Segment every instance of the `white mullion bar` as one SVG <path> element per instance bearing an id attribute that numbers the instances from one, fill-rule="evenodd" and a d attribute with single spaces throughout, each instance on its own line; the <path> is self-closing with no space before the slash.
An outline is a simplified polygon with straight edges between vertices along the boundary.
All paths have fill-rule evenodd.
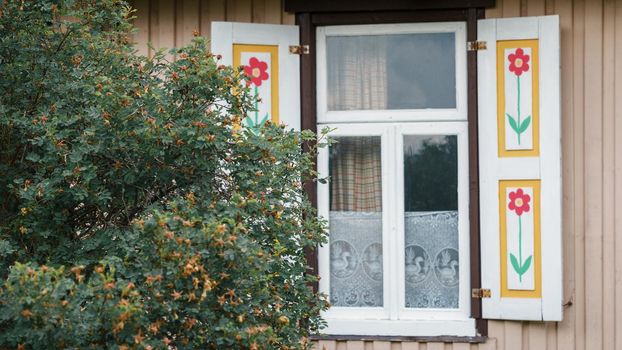
<path id="1" fill-rule="evenodd" d="M 395 255 L 400 263 L 395 270 L 399 279 L 398 289 L 400 293 L 397 298 L 399 305 L 398 313 L 401 319 L 403 316 L 403 310 L 406 304 L 406 286 L 405 267 L 406 231 L 404 220 L 405 216 L 404 202 L 405 200 L 404 185 L 404 136 L 403 129 L 401 128 L 396 133 L 396 145 L 395 154 L 400 157 L 395 166 L 397 174 L 399 174 L 396 182 L 396 202 L 397 208 L 396 213 L 397 232 L 398 236 L 396 240 L 398 245 L 398 253 Z"/>
<path id="2" fill-rule="evenodd" d="M 470 240 L 469 195 L 469 177 L 468 126 L 466 122 L 458 126 L 458 210 L 459 220 L 458 224 L 459 234 L 459 269 L 460 273 L 459 280 L 459 305 L 463 318 L 470 318 L 470 300 L 471 296 L 470 277 L 470 269 L 480 267 L 471 267 L 470 252 Z"/>
<path id="3" fill-rule="evenodd" d="M 391 257 L 392 253 L 391 240 L 392 225 L 391 210 L 391 190 L 392 186 L 390 182 L 391 158 L 391 128 L 385 125 L 382 129 L 381 152 L 382 172 L 382 219 L 383 227 L 382 231 L 383 253 L 383 305 L 387 313 L 388 318 L 393 319 L 394 311 L 393 313 L 392 297 L 391 293 L 392 277 L 391 273 L 392 269 Z"/>
<path id="4" fill-rule="evenodd" d="M 330 254 L 329 250 L 330 240 L 330 235 L 328 235 L 326 244 L 322 246 L 317 246 L 318 266 L 318 274 L 323 277 L 319 281 L 319 291 L 330 295 Z M 329 185 L 326 183 L 317 182 L 318 217 L 329 220 Z M 329 174 L 329 147 L 319 149 L 317 158 L 317 165 L 318 177 L 327 177 Z M 318 137 L 320 137 L 321 133 L 318 133 Z"/>
<path id="5" fill-rule="evenodd" d="M 393 320 L 399 320 L 399 304 L 398 300 L 399 294 L 399 277 L 395 272 L 399 265 L 398 255 L 399 249 L 396 240 L 398 231 L 396 217 L 396 194 L 397 194 L 395 169 L 396 165 L 396 140 L 396 128 L 393 126 L 389 128 L 389 136 L 387 160 L 389 164 L 388 168 L 390 172 L 387 180 L 389 187 L 388 195 L 389 201 L 387 217 L 390 219 L 389 228 L 389 247 L 390 249 L 388 258 L 389 262 L 389 286 L 388 290 L 390 297 L 390 318 Z"/>

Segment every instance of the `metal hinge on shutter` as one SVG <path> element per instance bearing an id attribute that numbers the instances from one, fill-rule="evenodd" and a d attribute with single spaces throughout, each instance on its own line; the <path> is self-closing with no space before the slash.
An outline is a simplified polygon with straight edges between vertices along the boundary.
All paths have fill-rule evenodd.
<path id="1" fill-rule="evenodd" d="M 491 289 L 475 288 L 473 289 L 472 290 L 472 298 L 480 298 L 478 299 L 485 298 L 491 298 Z"/>
<path id="2" fill-rule="evenodd" d="M 290 45 L 289 48 L 289 52 L 292 54 L 296 54 L 300 55 L 305 54 L 309 54 L 310 52 L 309 45 Z"/>
<path id="3" fill-rule="evenodd" d="M 468 41 L 467 44 L 467 51 L 473 51 L 486 50 L 487 48 L 487 42 L 485 41 Z"/>

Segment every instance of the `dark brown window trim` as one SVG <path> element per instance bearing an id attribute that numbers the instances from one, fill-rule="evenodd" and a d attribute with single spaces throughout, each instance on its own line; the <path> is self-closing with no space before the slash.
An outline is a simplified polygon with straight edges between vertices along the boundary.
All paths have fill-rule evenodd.
<path id="1" fill-rule="evenodd" d="M 316 13 L 311 14 L 311 19 L 314 26 L 341 25 L 371 24 L 404 23 L 438 22 L 457 21 L 466 21 L 468 12 L 468 9 L 454 9 L 450 10 L 431 10 L 409 11 L 388 11 L 366 12 L 358 12 L 340 13 L 336 12 Z"/>
<path id="2" fill-rule="evenodd" d="M 311 21 L 311 15 L 308 13 L 296 14 L 296 23 L 300 29 L 300 45 L 309 45 L 310 50 L 310 54 L 301 55 L 300 66 L 300 72 L 301 116 L 301 126 L 302 130 L 310 130 L 316 133 L 317 129 L 316 98 L 316 62 L 315 58 L 316 46 L 316 27 Z M 305 253 L 309 268 L 309 274 L 318 275 L 318 265 L 317 250 L 313 249 L 307 249 Z M 316 182 L 312 181 L 305 181 L 303 187 L 309 199 L 314 207 L 317 208 L 317 191 Z M 311 286 L 316 293 L 319 288 L 318 283 L 315 283 Z M 305 144 L 304 151 L 308 151 L 309 147 Z"/>
<path id="3" fill-rule="evenodd" d="M 477 20 L 485 17 L 483 8 L 469 8 L 467 9 L 404 11 L 352 12 L 344 13 L 330 12 L 314 13 L 308 12 L 296 13 L 296 22 L 300 29 L 300 44 L 309 46 L 310 54 L 301 56 L 301 128 L 317 132 L 316 87 L 316 30 L 317 26 L 361 24 L 463 21 L 467 22 L 467 41 L 477 40 Z M 470 262 L 472 267 L 470 272 L 471 288 L 481 288 L 479 212 L 478 134 L 477 121 L 477 51 L 467 52 L 469 156 L 470 232 Z M 448 342 L 476 342 L 467 339 L 485 339 L 488 333 L 488 321 L 481 318 L 481 300 L 474 297 L 471 301 L 471 316 L 476 319 L 476 328 L 480 337 L 387 337 L 393 339 L 412 339 L 410 341 L 444 341 L 451 338 Z M 309 250 L 306 252 L 310 273 L 318 274 L 317 250 Z M 314 206 L 317 207 L 316 183 L 306 181 L 304 188 Z M 346 336 L 328 336 L 339 338 L 334 340 L 348 340 Z M 362 336 L 354 336 L 353 340 L 362 340 Z M 312 286 L 317 291 L 317 283 Z M 320 339 L 327 339 L 325 335 Z"/>
<path id="4" fill-rule="evenodd" d="M 404 10 L 431 10 L 465 8 L 483 8 L 495 6 L 495 0 L 391 0 L 382 0 L 384 1 L 373 0 L 285 0 L 285 10 L 292 13 L 313 12 L 342 12 L 365 11 Z"/>
<path id="5" fill-rule="evenodd" d="M 469 144 L 469 200 L 470 206 L 469 210 L 470 234 L 470 260 L 471 265 L 470 276 L 471 288 L 481 288 L 481 263 L 479 211 L 479 168 L 478 145 L 478 116 L 477 93 L 478 89 L 477 82 L 477 51 L 468 51 L 467 58 L 468 120 Z M 488 325 L 487 320 L 482 319 L 482 310 L 481 299 L 475 298 L 471 298 L 471 316 L 476 319 L 476 328 L 481 336 L 488 336 Z M 477 20 L 485 17 L 484 9 L 469 9 L 467 15 L 467 41 L 477 41 Z"/>

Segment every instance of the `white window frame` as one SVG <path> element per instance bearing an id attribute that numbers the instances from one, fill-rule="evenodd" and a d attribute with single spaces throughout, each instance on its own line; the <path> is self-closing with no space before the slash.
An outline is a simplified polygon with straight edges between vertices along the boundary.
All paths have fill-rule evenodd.
<path id="1" fill-rule="evenodd" d="M 467 91 L 466 86 L 467 82 L 466 61 L 466 22 L 444 22 L 438 23 L 377 24 L 367 25 L 350 25 L 318 27 L 316 32 L 317 44 L 317 123 L 366 122 L 420 121 L 434 121 L 445 120 L 450 121 L 467 120 Z M 389 110 L 367 110 L 329 111 L 327 101 L 327 77 L 326 40 L 327 36 L 348 36 L 398 34 L 416 34 L 418 33 L 455 33 L 456 108 L 397 109 Z"/>
<path id="2" fill-rule="evenodd" d="M 429 336 L 476 336 L 475 319 L 470 317 L 470 299 L 469 182 L 466 63 L 466 22 L 450 22 L 445 23 L 430 23 L 320 27 L 317 33 L 318 131 L 326 127 L 334 129 L 328 136 L 381 136 L 381 144 L 383 276 L 383 307 L 332 307 L 322 314 L 328 325 L 322 333 L 338 335 Z M 456 109 L 382 110 L 328 111 L 326 101 L 326 35 L 359 35 L 450 32 L 456 32 Z M 458 139 L 458 177 L 459 263 L 459 307 L 455 309 L 414 309 L 405 307 L 404 220 L 403 135 L 456 135 Z M 320 275 L 319 290 L 330 296 L 330 236 L 329 242 L 318 249 L 318 271 Z M 318 215 L 329 221 L 329 184 L 318 184 Z M 329 150 L 325 148 L 318 153 L 318 171 L 321 177 L 329 175 Z"/>
<path id="3" fill-rule="evenodd" d="M 470 316 L 470 284 L 468 151 L 467 122 L 424 122 L 420 123 L 387 123 L 333 124 L 323 125 L 335 130 L 329 133 L 329 137 L 354 136 L 381 136 L 382 215 L 383 270 L 383 307 L 332 307 L 321 315 L 328 321 L 328 328 L 323 332 L 329 334 L 416 336 L 454 335 L 459 336 L 475 336 L 475 321 Z M 458 146 L 458 205 L 459 267 L 460 271 L 459 290 L 459 307 L 455 309 L 417 309 L 405 307 L 404 236 L 405 232 L 404 219 L 403 135 L 456 135 Z M 327 243 L 318 249 L 318 267 L 320 276 L 319 291 L 330 296 L 330 236 Z M 329 221 L 329 184 L 318 184 L 318 215 Z M 322 177 L 329 175 L 329 148 L 322 148 L 318 155 L 318 171 Z"/>
<path id="4" fill-rule="evenodd" d="M 402 123 L 395 125 L 395 153 L 397 157 L 394 167 L 397 178 L 395 182 L 395 199 L 398 205 L 394 220 L 397 225 L 397 251 L 398 261 L 403 262 L 397 265 L 399 280 L 398 289 L 399 319 L 418 319 L 443 320 L 466 319 L 470 318 L 470 268 L 469 215 L 469 184 L 468 126 L 467 122 L 438 122 L 436 123 Z M 459 258 L 459 309 L 419 309 L 405 308 L 405 267 L 403 263 L 405 259 L 405 243 L 403 238 L 405 234 L 404 183 L 404 165 L 403 138 L 408 135 L 457 135 L 458 174 L 458 236 Z"/>
<path id="5" fill-rule="evenodd" d="M 346 128 L 341 127 L 330 133 L 330 137 L 349 136 L 381 136 L 381 167 L 382 189 L 382 234 L 383 256 L 383 270 L 390 264 L 389 256 L 395 252 L 388 250 L 392 247 L 389 242 L 391 232 L 394 228 L 390 227 L 390 220 L 393 203 L 389 203 L 390 183 L 386 180 L 390 179 L 389 164 L 393 163 L 390 159 L 389 147 L 390 130 L 389 128 L 371 124 L 360 124 L 356 125 L 350 125 Z M 387 287 L 393 284 L 390 274 L 383 273 L 383 307 L 332 307 L 322 316 L 326 318 L 359 319 L 388 319 L 391 313 L 389 309 L 390 301 L 390 295 L 386 291 Z M 329 295 L 330 287 L 330 255 L 329 248 L 330 240 L 329 236 L 329 242 L 318 250 L 318 267 L 320 275 L 326 277 L 319 280 L 319 290 Z M 329 220 L 329 184 L 318 184 L 318 215 Z M 328 148 L 322 148 L 318 154 L 318 171 L 321 177 L 325 177 L 329 175 Z M 334 124 L 328 127 L 335 128 Z"/>

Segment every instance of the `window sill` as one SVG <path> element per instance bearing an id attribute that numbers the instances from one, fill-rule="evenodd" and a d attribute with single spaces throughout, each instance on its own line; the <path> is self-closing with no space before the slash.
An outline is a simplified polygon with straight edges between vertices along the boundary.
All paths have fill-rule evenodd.
<path id="1" fill-rule="evenodd" d="M 323 335 L 315 335 L 311 336 L 311 340 L 317 341 L 322 340 L 345 341 L 383 341 L 406 342 L 432 342 L 455 343 L 470 343 L 474 344 L 487 342 L 488 336 L 411 336 L 380 336 L 344 335 Z"/>
<path id="2" fill-rule="evenodd" d="M 327 326 L 318 337 L 335 337 L 340 338 L 348 336 L 357 337 L 358 340 L 371 337 L 384 337 L 394 339 L 409 338 L 428 339 L 435 338 L 439 339 L 444 338 L 450 338 L 456 341 L 469 342 L 485 341 L 485 337 L 480 339 L 476 330 L 475 320 L 471 318 L 465 319 L 443 320 L 391 320 L 340 318 L 326 318 Z"/>

